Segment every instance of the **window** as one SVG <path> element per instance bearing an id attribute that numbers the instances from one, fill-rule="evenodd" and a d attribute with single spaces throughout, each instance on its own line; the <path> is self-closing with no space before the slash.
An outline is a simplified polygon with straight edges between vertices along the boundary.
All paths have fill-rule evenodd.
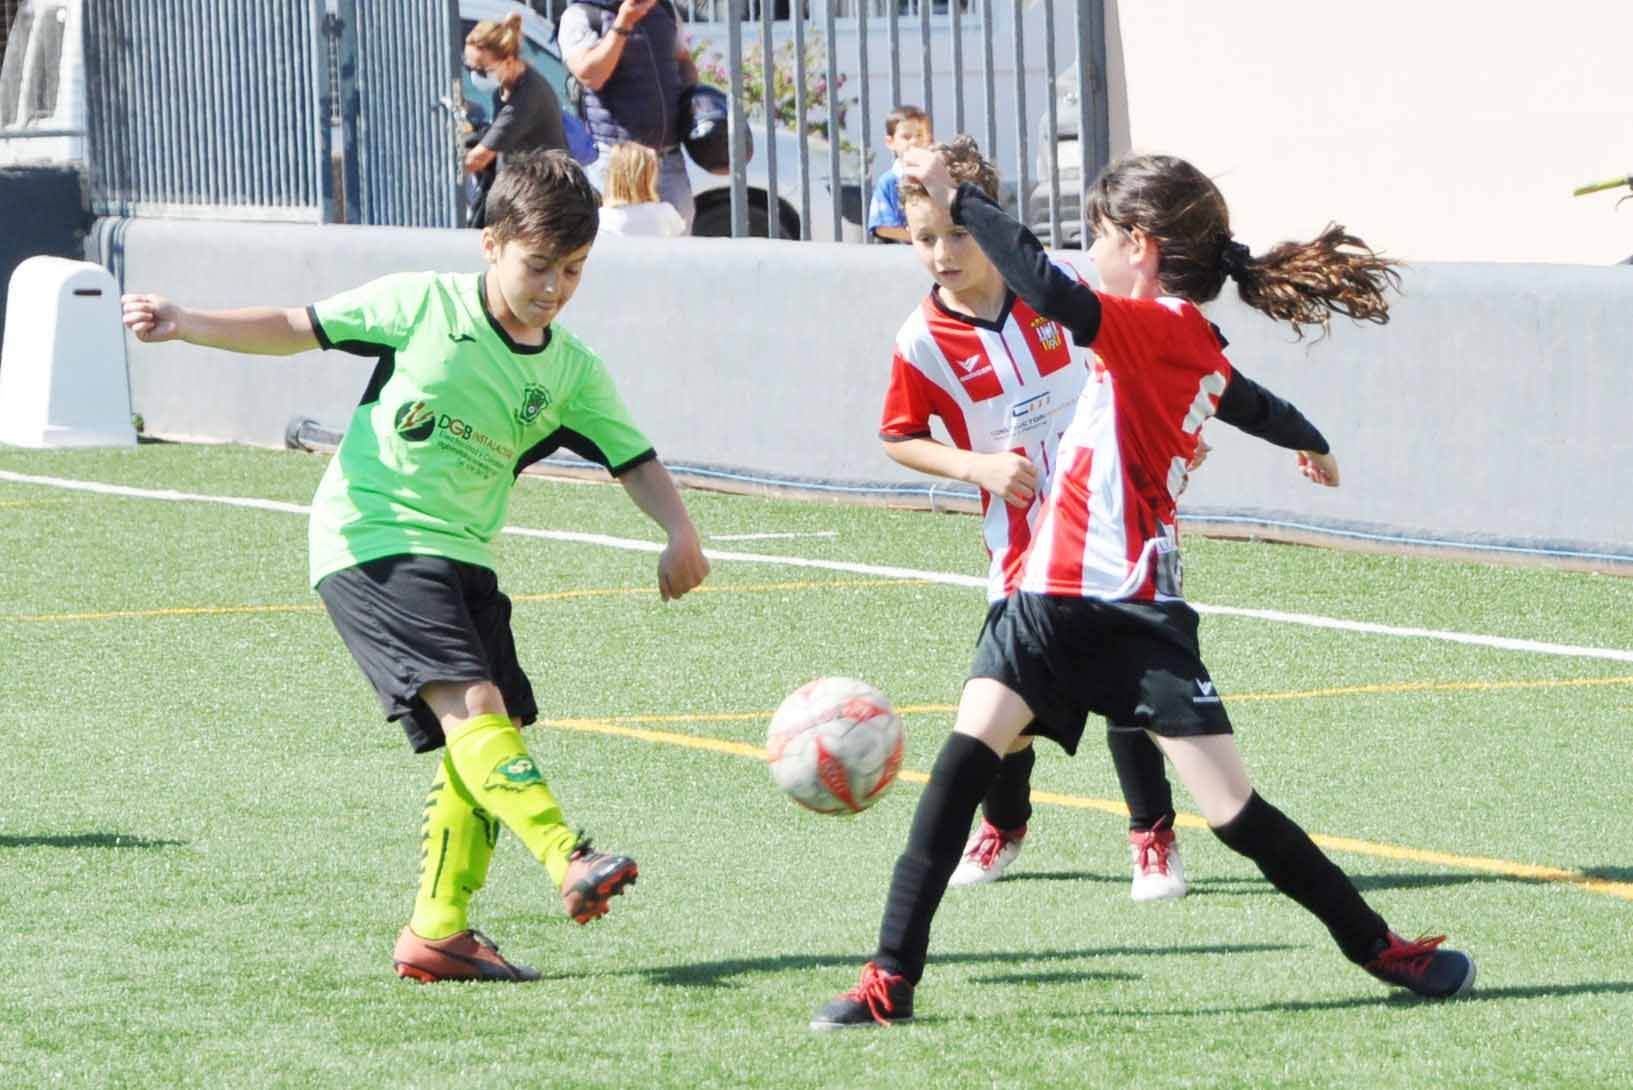
<path id="1" fill-rule="evenodd" d="M 0 68 L 0 127 L 9 127 L 20 122 L 22 118 L 19 101 L 25 57 L 27 52 L 33 20 L 33 13 L 26 8 L 20 13 L 11 29 L 3 64 Z"/>
<path id="2" fill-rule="evenodd" d="M 37 30 L 30 43 L 31 63 L 28 68 L 28 79 L 21 98 L 18 120 L 24 122 L 48 118 L 55 114 L 58 99 L 67 10 L 60 4 L 44 10 L 38 21 Z"/>

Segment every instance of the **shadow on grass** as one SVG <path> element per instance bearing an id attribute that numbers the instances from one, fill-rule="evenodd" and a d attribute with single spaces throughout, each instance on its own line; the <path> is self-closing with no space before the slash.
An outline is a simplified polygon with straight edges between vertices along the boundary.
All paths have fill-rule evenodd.
<path id="1" fill-rule="evenodd" d="M 1398 990 L 1393 992 L 1321 1001 L 1292 1001 L 1246 1006 L 1224 1006 L 1197 1008 L 1116 1009 L 1099 1012 L 1111 1016 L 1143 1018 L 1170 1017 L 1211 1017 L 1228 1014 L 1277 1013 L 1380 1007 L 1421 1008 L 1427 1001 Z M 1552 999 L 1575 995 L 1633 994 L 1633 981 L 1593 981 L 1571 984 L 1516 986 L 1489 988 L 1476 984 L 1471 994 L 1447 1002 L 1462 1004 L 1505 1000 Z"/>
<path id="2" fill-rule="evenodd" d="M 0 849 L 44 847 L 58 848 L 153 849 L 184 846 L 187 842 L 169 839 L 153 839 L 127 834 L 109 833 L 71 834 L 20 836 L 0 835 Z"/>
<path id="3" fill-rule="evenodd" d="M 1597 866 L 1580 868 L 1583 874 L 1589 877 L 1609 881 L 1633 882 L 1633 867 L 1621 866 Z"/>
<path id="4" fill-rule="evenodd" d="M 777 957 L 732 959 L 665 966 L 633 970 L 654 984 L 695 987 L 733 987 L 732 977 L 748 974 L 806 970 L 820 968 L 859 968 L 865 958 L 855 953 L 839 955 L 785 955 Z M 936 954 L 931 959 L 932 965 L 961 964 L 995 964 L 1080 960 L 1102 957 L 1124 957 L 1281 952 L 1298 948 L 1282 944 L 1219 944 L 1211 945 L 1088 948 L 1077 950 L 1031 950 Z M 1015 982 L 1074 978 L 1086 980 L 1128 978 L 1121 973 L 1063 973 L 1011 974 L 989 979 Z"/>

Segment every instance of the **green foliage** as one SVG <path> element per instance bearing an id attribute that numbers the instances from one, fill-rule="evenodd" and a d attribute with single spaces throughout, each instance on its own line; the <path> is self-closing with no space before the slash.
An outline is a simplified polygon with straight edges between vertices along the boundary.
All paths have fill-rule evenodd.
<path id="1" fill-rule="evenodd" d="M 806 102 L 806 134 L 828 140 L 836 130 L 840 135 L 840 148 L 846 155 L 855 156 L 861 150 L 844 136 L 847 116 L 858 99 L 844 92 L 847 76 L 839 72 L 831 82 L 826 75 L 826 40 L 813 33 L 805 39 L 804 59 Z M 785 41 L 772 53 L 772 114 L 776 127 L 798 131 L 796 53 L 793 41 Z M 745 46 L 742 66 L 743 100 L 748 116 L 759 119 L 767 117 L 764 52 L 759 42 Z M 700 81 L 730 92 L 730 73 L 725 57 L 702 42 L 691 47 Z"/>

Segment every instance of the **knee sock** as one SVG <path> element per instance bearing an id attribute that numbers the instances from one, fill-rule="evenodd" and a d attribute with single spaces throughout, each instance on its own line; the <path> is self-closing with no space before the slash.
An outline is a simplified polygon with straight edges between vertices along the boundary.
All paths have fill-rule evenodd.
<path id="1" fill-rule="evenodd" d="M 422 831 L 421 877 L 410 926 L 421 938 L 438 940 L 468 929 L 468 908 L 471 897 L 483 886 L 500 829 L 499 822 L 480 809 L 453 769 L 445 753 L 425 804 Z"/>
<path id="2" fill-rule="evenodd" d="M 561 809 L 524 745 L 520 733 L 507 718 L 497 715 L 479 715 L 463 722 L 446 735 L 447 750 L 450 763 L 478 806 L 504 823 L 545 867 L 558 888 L 562 882 L 576 837 L 563 818 Z"/>
<path id="3" fill-rule="evenodd" d="M 1130 826 L 1132 830 L 1147 831 L 1155 827 L 1166 817 L 1170 828 L 1175 816 L 1170 785 L 1166 776 L 1163 755 L 1146 731 L 1107 727 L 1107 742 L 1125 801 L 1130 811 Z"/>
<path id="4" fill-rule="evenodd" d="M 930 923 L 957 863 L 977 806 L 999 770 L 1000 758 L 985 744 L 966 735 L 954 733 L 945 742 L 915 812 L 906 849 L 895 865 L 874 961 L 888 971 L 902 974 L 915 983 L 922 977 L 928 944 Z"/>
<path id="5" fill-rule="evenodd" d="M 1035 747 L 1029 747 L 1002 757 L 997 776 L 983 800 L 982 809 L 986 820 L 995 827 L 1006 831 L 1022 828 L 1028 823 L 1032 810 L 1030 799 L 1030 777 L 1036 760 Z"/>
<path id="6" fill-rule="evenodd" d="M 1305 831 L 1255 792 L 1235 819 L 1212 830 L 1229 847 L 1252 860 L 1275 887 L 1318 917 L 1327 927 L 1347 958 L 1360 965 L 1370 959 L 1387 930 L 1386 922 L 1368 906 L 1344 872 L 1321 852 Z"/>

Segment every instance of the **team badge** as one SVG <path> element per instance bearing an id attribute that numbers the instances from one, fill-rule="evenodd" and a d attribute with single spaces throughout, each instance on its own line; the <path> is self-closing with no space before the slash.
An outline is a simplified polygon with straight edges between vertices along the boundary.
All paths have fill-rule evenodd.
<path id="1" fill-rule="evenodd" d="M 551 398 L 548 390 L 540 385 L 529 384 L 524 387 L 524 402 L 515 414 L 517 421 L 525 426 L 535 421 L 542 411 L 551 404 Z"/>
<path id="2" fill-rule="evenodd" d="M 527 756 L 519 756 L 506 761 L 495 767 L 488 777 L 484 785 L 484 790 L 502 789 L 520 791 L 534 785 L 543 783 L 542 777 L 532 759 Z"/>
<path id="3" fill-rule="evenodd" d="M 1033 327 L 1038 337 L 1041 348 L 1045 351 L 1054 352 L 1064 344 L 1060 327 L 1053 321 L 1040 317 L 1033 320 Z"/>

